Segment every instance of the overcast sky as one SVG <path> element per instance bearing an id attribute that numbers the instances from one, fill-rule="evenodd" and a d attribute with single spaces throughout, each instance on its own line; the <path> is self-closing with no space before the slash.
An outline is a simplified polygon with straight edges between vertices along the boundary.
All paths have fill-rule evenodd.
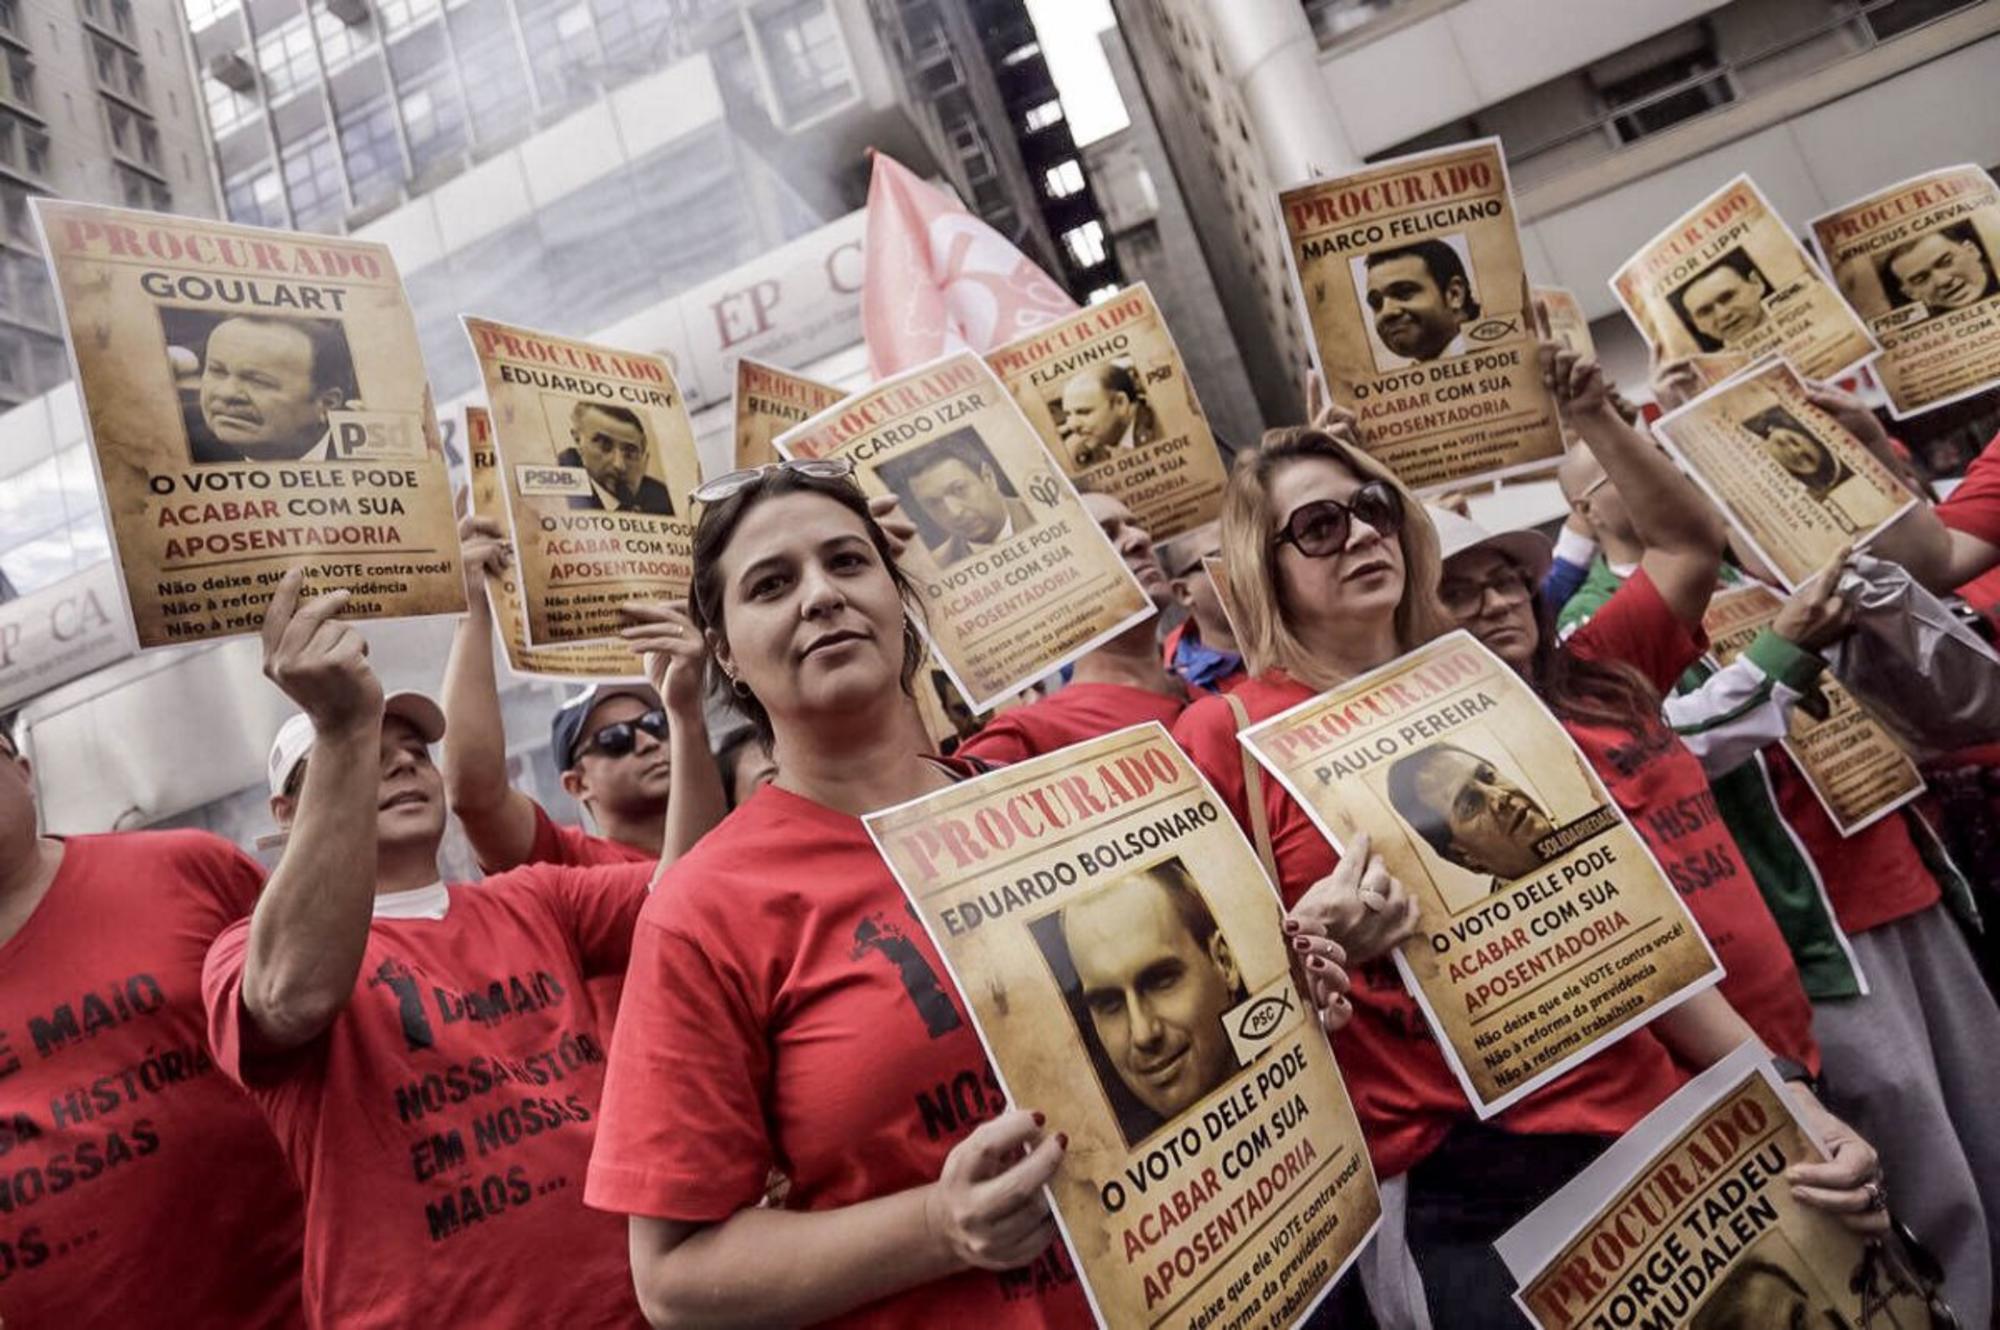
<path id="1" fill-rule="evenodd" d="M 1129 119 L 1096 35 L 1116 23 L 1108 0 L 1025 0 L 1036 27 L 1044 55 L 1079 147 L 1127 127 Z"/>

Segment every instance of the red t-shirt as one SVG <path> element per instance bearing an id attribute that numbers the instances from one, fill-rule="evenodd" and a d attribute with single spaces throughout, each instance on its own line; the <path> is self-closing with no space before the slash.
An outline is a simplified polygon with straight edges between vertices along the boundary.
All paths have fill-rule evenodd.
<path id="1" fill-rule="evenodd" d="M 1418 1006 L 1387 957 L 1352 971 L 1354 1017 L 1332 1042 L 1368 1141 L 1375 1168 L 1382 1177 L 1400 1176 L 1428 1155 L 1456 1122 L 1473 1119 L 1473 1112 Z M 1563 1076 L 1524 1098 L 1494 1121 L 1516 1132 L 1622 1134 L 1675 1090 L 1681 1079 L 1663 1045 L 1642 1029 L 1619 1039 Z M 1247 830 L 1249 826 L 1246 784 L 1234 717 L 1225 697 L 1200 698 L 1187 709 L 1173 734 Z M 1338 865 L 1336 853 L 1297 803 L 1269 773 L 1259 773 L 1283 897 L 1289 905 Z M 1277 672 L 1249 678 L 1236 692 L 1252 722 L 1262 721 L 1314 696 L 1316 690 Z"/>
<path id="2" fill-rule="evenodd" d="M 324 1035 L 291 1053 L 263 1057 L 246 1049 L 241 990 L 249 936 L 248 920 L 224 932 L 211 947 L 203 977 L 211 1041 L 221 1066 L 249 1090 L 303 1185 L 306 1198 L 305 1298 L 313 1325 L 346 1330 L 432 1325 L 643 1327 L 631 1284 L 624 1225 L 581 1205 L 581 1186 L 597 1124 L 605 1059 L 603 1024 L 585 981 L 624 966 L 651 869 L 638 865 L 617 869 L 523 868 L 450 889 L 444 918 L 375 918 L 350 1001 Z"/>
<path id="3" fill-rule="evenodd" d="M 536 821 L 534 838 L 523 864 L 543 863 L 579 867 L 613 866 L 636 863 L 657 863 L 659 856 L 608 838 L 593 834 L 577 825 L 557 823 L 540 803 L 532 800 Z M 609 1028 L 621 1003 L 624 975 L 619 971 L 591 979 L 595 1001 Z"/>
<path id="4" fill-rule="evenodd" d="M 534 839 L 523 864 L 545 863 L 581 867 L 606 866 L 645 862 L 657 862 L 659 855 L 589 832 L 580 826 L 557 823 L 540 803 L 532 801 L 536 820 Z"/>
<path id="5" fill-rule="evenodd" d="M 774 1166 L 789 1178 L 788 1209 L 828 1211 L 936 1181 L 950 1148 L 1007 1106 L 947 971 L 859 820 L 766 785 L 669 869 L 641 914 L 608 1073 L 603 1119 L 585 1193 L 588 1204 L 619 1213 L 702 1223 L 719 1222 L 759 1202 Z M 1058 1242 L 1031 1266 L 1002 1274 L 971 1270 L 877 1302 L 827 1324 L 869 1326 L 1083 1327 L 1093 1320 L 1065 1251 Z"/>
<path id="6" fill-rule="evenodd" d="M 1937 516 L 1946 526 L 1966 533 L 1993 545 L 2000 546 L 2000 436 L 1996 436 L 1971 463 L 1962 480 L 1945 502 L 1936 507 Z"/>
<path id="7" fill-rule="evenodd" d="M 1081 741 L 1097 738 L 1137 724 L 1156 720 L 1170 728 L 1186 705 L 1185 699 L 1119 683 L 1071 683 L 1045 699 L 1000 713 L 956 749 L 958 755 L 1001 765 L 1033 758 Z"/>
<path id="8" fill-rule="evenodd" d="M 1854 835 L 1843 837 L 1784 750 L 1774 747 L 1764 751 L 1781 814 L 1797 834 L 1819 870 L 1840 927 L 1851 936 L 1908 916 L 1940 903 L 1942 893 L 1913 840 L 1906 820 L 1900 815 L 1887 816 Z"/>
<path id="9" fill-rule="evenodd" d="M 216 1069 L 205 1040 L 200 979 L 203 957 L 214 936 L 250 911 L 263 881 L 263 870 L 233 846 L 201 831 L 167 831 L 73 838 L 44 899 L 0 952 L 0 1313 L 11 1327 L 121 1326 L 136 1319 L 209 1330 L 300 1326 L 300 1194 L 255 1106 Z"/>
<path id="10" fill-rule="evenodd" d="M 1725 970 L 1719 989 L 1771 1050 L 1816 1072 L 1820 1061 L 1811 1032 L 1811 1009 L 1787 944 L 1726 825 L 1698 760 L 1657 716 L 1648 716 L 1645 729 L 1636 733 L 1621 725 L 1593 725 L 1571 720 L 1565 726 L 1655 856 L 1709 940 Z M 1628 578 L 1604 606 L 1567 640 L 1565 649 L 1587 659 L 1630 664 L 1664 693 L 1707 648 L 1706 636 L 1677 617 L 1643 570 Z"/>

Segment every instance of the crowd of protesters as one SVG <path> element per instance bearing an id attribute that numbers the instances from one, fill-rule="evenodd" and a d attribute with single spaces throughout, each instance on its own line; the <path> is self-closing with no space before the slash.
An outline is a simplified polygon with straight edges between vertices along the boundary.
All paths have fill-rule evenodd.
<path id="1" fill-rule="evenodd" d="M 1832 576 L 1808 585 L 1735 663 L 1713 668 L 1701 620 L 1713 593 L 1760 575 L 1595 363 L 1544 343 L 1541 366 L 1574 444 L 1560 477 L 1571 511 L 1559 542 L 1426 506 L 1364 450 L 1354 417 L 1330 405 L 1236 454 L 1220 521 L 1159 548 L 1115 497 L 1082 498 L 1159 613 L 1078 658 L 1064 682 L 939 753 L 918 715 L 923 614 L 896 559 L 915 529 L 836 461 L 790 462 L 720 477 L 698 488 L 691 600 L 627 611 L 651 683 L 591 687 L 550 718 L 554 756 L 589 831 L 511 787 L 483 579 L 506 569 L 504 533 L 476 517 L 460 527 L 471 600 L 433 699 L 383 690 L 340 593 L 302 600 L 296 574 L 280 586 L 263 625 L 265 673 L 299 713 L 272 738 L 268 790 L 283 853 L 269 874 L 224 840 L 187 831 L 41 836 L 27 755 L 0 735 L 0 1197 L 0 1315 L 8 1326 L 1087 1326 L 1092 1315 L 1043 1193 L 1068 1149 L 1063 1121 L 1004 1098 L 948 973 L 860 819 L 991 769 L 1147 721 L 1167 725 L 1254 842 L 1272 877 L 1384 1188 L 1385 1227 L 1323 1316 L 1330 1325 L 1521 1326 L 1494 1241 L 1702 1068 L 1761 1040 L 1831 1157 L 1789 1171 L 1795 1197 L 1871 1234 L 1897 1216 L 1936 1254 L 1962 1326 L 1992 1325 L 2000 1227 L 2000 1009 L 1968 939 L 1997 899 L 1954 867 L 1912 809 L 1843 838 L 1778 743 L 1853 619 Z M 1416 900 L 1361 839 L 1340 857 L 1288 793 L 1244 762 L 1237 732 L 1462 627 L 1514 669 L 1558 718 L 1684 896 L 1727 977 L 1485 1122 L 1476 1116 L 1388 956 L 1415 928 Z M 2000 439 L 1944 504 L 1921 503 L 1871 547 L 1941 595 L 2000 563 Z M 1897 444 L 1860 402 L 1828 386 L 1817 400 L 1887 459 Z M 446 884 L 437 856 L 456 815 L 486 877 Z M 710 697 L 736 715 L 726 743 L 711 747 Z M 1478 854 L 1477 809 L 1449 832 Z"/>

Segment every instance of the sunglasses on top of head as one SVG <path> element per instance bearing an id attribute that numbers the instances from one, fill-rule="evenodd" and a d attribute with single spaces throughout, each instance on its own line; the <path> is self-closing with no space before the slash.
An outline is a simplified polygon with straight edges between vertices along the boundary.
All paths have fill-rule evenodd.
<path id="1" fill-rule="evenodd" d="M 1315 559 L 1329 557 L 1346 548 L 1355 518 L 1365 523 L 1385 539 L 1399 534 L 1405 520 L 1402 499 L 1392 486 L 1377 479 L 1362 484 L 1346 503 L 1328 498 L 1303 504 L 1292 512 L 1270 543 L 1275 547 L 1290 543 L 1304 556 Z"/>
<path id="2" fill-rule="evenodd" d="M 641 731 L 664 743 L 667 736 L 667 720 L 663 709 L 654 708 L 631 720 L 613 723 L 600 728 L 585 741 L 580 750 L 580 754 L 594 751 L 611 758 L 620 758 L 635 750 L 638 735 Z"/>
<path id="3" fill-rule="evenodd" d="M 855 474 L 855 464 L 850 457 L 789 459 L 760 466 L 733 471 L 705 482 L 689 491 L 692 502 L 708 505 L 718 503 L 762 482 L 771 475 L 783 471 L 818 480 L 850 480 Z"/>

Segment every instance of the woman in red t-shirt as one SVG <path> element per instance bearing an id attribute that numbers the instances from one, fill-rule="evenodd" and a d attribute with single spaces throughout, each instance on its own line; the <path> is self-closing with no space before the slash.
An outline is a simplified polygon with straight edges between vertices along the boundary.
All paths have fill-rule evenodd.
<path id="1" fill-rule="evenodd" d="M 1038 1115 L 1007 1106 L 945 967 L 867 835 L 859 816 L 947 786 L 955 773 L 933 758 L 910 693 L 922 648 L 906 612 L 916 602 L 845 463 L 816 460 L 734 473 L 698 490 L 692 613 L 735 700 L 771 751 L 779 773 L 665 873 L 639 919 L 585 1198 L 590 1205 L 629 1214 L 633 1275 L 641 1304 L 654 1324 L 1088 1326 L 1091 1314 L 1041 1193 L 1067 1145 Z M 762 1204 L 774 1172 L 789 1184 L 782 1204 Z"/>
<path id="2" fill-rule="evenodd" d="M 1409 994 L 1382 959 L 1407 930 L 1383 928 L 1382 920 L 1407 917 L 1403 900 L 1369 901 L 1350 878 L 1332 876 L 1336 855 L 1295 802 L 1270 780 L 1260 791 L 1291 927 L 1327 934 L 1347 948 L 1353 1017 L 1334 1043 L 1381 1178 L 1406 1178 L 1406 1235 L 1438 1324 L 1475 1328 L 1524 1325 L 1511 1300 L 1512 1283 L 1490 1242 L 1575 1174 L 1679 1084 L 1672 1060 L 1703 1068 L 1754 1035 L 1725 998 L 1712 989 L 1692 997 L 1485 1124 L 1477 1121 Z M 1231 606 L 1250 677 L 1235 694 L 1254 723 L 1383 664 L 1453 626 L 1438 597 L 1439 537 L 1413 498 L 1388 471 L 1361 451 L 1353 416 L 1330 410 L 1323 426 L 1273 431 L 1256 450 L 1238 454 L 1225 500 L 1223 533 Z M 1790 1176 L 1798 1197 L 1876 1229 L 1873 1150 L 1802 1092 L 1801 1105 L 1835 1150 L 1830 1164 L 1795 1167 Z M 1174 733 L 1247 827 L 1249 799 L 1229 700 L 1204 697 L 1185 712 Z M 1620 434 L 1599 453 L 1607 471 L 1621 472 L 1652 445 L 1636 434 Z M 1579 660 L 1574 675 L 1587 690 L 1596 671 Z"/>

